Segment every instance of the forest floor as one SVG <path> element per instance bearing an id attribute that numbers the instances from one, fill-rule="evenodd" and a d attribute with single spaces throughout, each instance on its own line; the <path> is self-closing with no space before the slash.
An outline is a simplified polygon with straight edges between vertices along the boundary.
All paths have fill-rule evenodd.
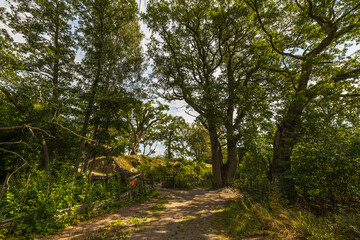
<path id="1" fill-rule="evenodd" d="M 209 190 L 203 189 L 179 190 L 159 189 L 159 197 L 148 202 L 118 209 L 116 212 L 89 220 L 91 221 L 81 223 L 75 226 L 71 226 L 56 234 L 45 238 L 42 240 L 75 239 L 85 239 L 89 240 L 102 239 L 129 239 L 133 240 L 142 239 L 159 239 L 163 240 L 168 239 L 174 240 L 179 239 L 191 240 L 192 239 L 229 239 L 225 235 L 221 213 L 226 201 L 236 198 L 239 194 L 229 189 Z"/>

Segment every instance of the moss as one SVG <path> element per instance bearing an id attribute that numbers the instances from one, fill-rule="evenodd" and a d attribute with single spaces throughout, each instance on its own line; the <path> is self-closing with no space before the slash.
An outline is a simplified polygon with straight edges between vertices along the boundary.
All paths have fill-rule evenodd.
<path id="1" fill-rule="evenodd" d="M 95 165 L 93 165 L 93 171 L 109 174 L 119 172 L 121 171 L 136 172 L 140 171 L 137 168 L 144 164 L 148 164 L 156 168 L 161 166 L 165 166 L 166 164 L 164 161 L 158 158 L 152 158 L 148 156 L 144 155 L 128 155 L 126 156 L 112 156 L 104 157 L 106 156 L 97 157 L 94 163 L 90 163 Z"/>

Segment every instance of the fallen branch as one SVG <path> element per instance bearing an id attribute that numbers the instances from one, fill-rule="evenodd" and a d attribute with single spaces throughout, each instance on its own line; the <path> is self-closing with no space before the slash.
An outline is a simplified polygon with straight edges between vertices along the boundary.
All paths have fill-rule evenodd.
<path id="1" fill-rule="evenodd" d="M 5 182 L 6 185 L 9 190 L 9 181 L 12 175 L 13 175 L 19 170 L 25 166 L 27 166 L 25 165 L 31 166 L 21 155 L 15 152 L 8 150 L 0 148 L 0 152 L 1 151 L 5 152 L 10 153 L 17 156 L 18 157 L 25 162 L 24 163 L 23 165 L 22 165 L 9 175 Z"/>

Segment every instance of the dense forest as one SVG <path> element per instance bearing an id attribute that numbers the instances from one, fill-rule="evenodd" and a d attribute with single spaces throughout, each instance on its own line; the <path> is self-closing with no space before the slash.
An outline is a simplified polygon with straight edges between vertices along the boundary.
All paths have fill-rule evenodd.
<path id="1" fill-rule="evenodd" d="M 230 230 L 234 235 L 273 230 L 264 228 L 256 201 L 273 214 L 279 207 L 273 203 L 279 201 L 282 209 L 302 209 L 309 214 L 302 226 L 318 226 L 318 233 L 304 231 L 302 237 L 313 239 L 360 239 L 359 209 L 360 195 L 360 3 L 356 0 L 294 0 L 150 0 L 145 3 L 127 0 L 6 0 L 6 7 L 0 9 L 0 223 L 11 219 L 12 223 L 0 228 L 0 238 L 8 236 L 29 238 L 50 233 L 93 215 L 89 209 L 82 215 L 71 211 L 72 207 L 82 204 L 95 204 L 117 198 L 130 187 L 128 177 L 140 172 L 154 181 L 172 173 L 177 187 L 208 186 L 214 188 L 233 187 L 249 193 L 248 201 L 233 202 L 226 216 Z M 170 107 L 174 100 L 182 101 L 195 115 L 192 123 L 171 114 Z M 239 219 L 252 208 L 252 217 L 239 231 Z M 138 198 L 143 199 L 152 194 L 153 188 L 138 191 Z M 152 36 L 145 41 L 140 25 L 146 25 Z M 92 179 L 95 173 L 110 179 L 106 184 Z M 68 209 L 71 213 L 59 218 L 59 210 Z M 146 4 L 146 9 L 140 12 L 139 5 Z M 334 224 L 330 231 L 323 226 Z M 160 145 L 163 152 L 156 150 Z"/>

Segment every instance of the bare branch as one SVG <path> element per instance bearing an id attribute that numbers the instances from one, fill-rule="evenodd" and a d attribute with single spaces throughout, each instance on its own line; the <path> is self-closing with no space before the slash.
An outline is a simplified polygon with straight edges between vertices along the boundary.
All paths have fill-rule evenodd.
<path id="1" fill-rule="evenodd" d="M 0 131 L 5 130 L 10 130 L 23 129 L 29 127 L 30 127 L 31 124 L 25 124 L 21 126 L 6 127 L 0 127 Z"/>
<path id="2" fill-rule="evenodd" d="M 30 166 L 26 160 L 19 154 L 15 152 L 1 148 L 0 147 L 0 151 L 1 151 L 13 154 L 14 155 L 15 155 L 25 162 L 25 164 L 29 165 Z"/>
<path id="3" fill-rule="evenodd" d="M 1 151 L 5 152 L 10 153 L 18 157 L 25 162 L 24 163 L 23 165 L 22 165 L 13 172 L 8 176 L 5 183 L 8 188 L 9 188 L 9 181 L 12 175 L 13 175 L 22 168 L 27 165 L 30 166 L 26 160 L 19 154 L 15 152 L 8 150 L 0 148 L 0 152 Z"/>
<path id="4" fill-rule="evenodd" d="M 13 175 L 22 168 L 26 165 L 27 165 L 31 166 L 26 162 L 18 168 L 13 172 L 11 173 L 7 179 L 6 183 L 5 183 L 7 186 L 9 190 L 9 181 L 12 175 Z"/>
<path id="5" fill-rule="evenodd" d="M 0 142 L 0 145 L 6 145 L 19 144 L 23 144 L 30 148 L 31 149 L 32 149 L 30 145 L 25 142 L 19 141 L 17 142 Z"/>
<path id="6" fill-rule="evenodd" d="M 80 135 L 76 133 L 68 128 L 67 128 L 60 124 L 55 122 L 50 123 L 57 126 L 58 126 L 67 131 L 78 137 L 86 140 L 91 142 L 98 143 L 98 142 L 92 139 L 90 139 L 86 137 Z"/>

